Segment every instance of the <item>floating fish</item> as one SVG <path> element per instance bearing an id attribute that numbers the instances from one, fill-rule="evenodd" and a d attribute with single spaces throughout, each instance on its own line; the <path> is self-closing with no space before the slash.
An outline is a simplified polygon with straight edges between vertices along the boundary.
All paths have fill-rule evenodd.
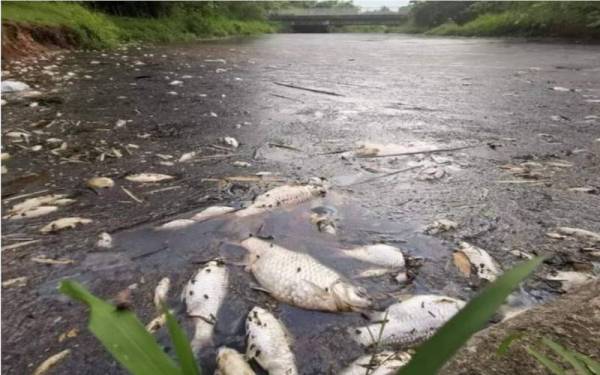
<path id="1" fill-rule="evenodd" d="M 59 219 L 53 221 L 41 228 L 40 231 L 45 234 L 57 232 L 65 229 L 74 228 L 80 225 L 91 223 L 94 220 L 78 217 L 68 217 Z"/>
<path id="2" fill-rule="evenodd" d="M 500 267 L 494 259 L 484 250 L 467 243 L 468 242 L 460 241 L 460 247 L 453 253 L 454 262 L 457 267 L 465 277 L 470 277 L 472 273 L 476 274 L 478 278 L 492 282 L 501 272 Z"/>
<path id="3" fill-rule="evenodd" d="M 251 271 L 262 287 L 279 300 L 302 308 L 326 311 L 352 311 L 370 307 L 372 302 L 364 289 L 351 284 L 335 271 L 320 263 L 309 255 L 292 251 L 260 239 L 251 237 L 240 244 L 249 251 L 247 269 Z"/>
<path id="4" fill-rule="evenodd" d="M 193 152 L 189 152 L 182 154 L 178 161 L 181 162 L 185 162 L 190 161 L 196 157 L 197 153 L 196 151 L 191 151 Z"/>
<path id="5" fill-rule="evenodd" d="M 28 218 L 32 218 L 46 215 L 50 213 L 54 212 L 58 210 L 58 206 L 39 206 L 29 210 L 21 212 L 16 213 L 12 215 L 7 216 L 10 220 L 14 220 Z"/>
<path id="6" fill-rule="evenodd" d="M 228 272 L 224 264 L 218 261 L 210 261 L 198 270 L 196 274 L 188 281 L 183 290 L 181 298 L 186 303 L 186 310 L 189 317 L 193 318 L 195 325 L 195 332 L 191 344 L 193 349 L 197 350 L 211 343 L 215 323 L 216 325 L 217 315 L 227 293 L 228 279 Z"/>
<path id="7" fill-rule="evenodd" d="M 217 372 L 215 372 L 215 375 L 255 375 L 255 373 L 247 362 L 245 361 L 244 356 L 235 350 L 227 347 L 222 347 L 218 349 L 217 358 Z"/>
<path id="8" fill-rule="evenodd" d="M 407 364 L 411 360 L 411 355 L 406 352 L 400 352 L 396 353 L 391 351 L 385 351 L 375 354 L 367 354 L 362 356 L 357 359 L 338 375 L 388 375 L 395 374 L 399 369 Z"/>
<path id="9" fill-rule="evenodd" d="M 600 234 L 590 231 L 578 228 L 564 227 L 560 227 L 556 230 L 562 234 L 576 237 L 585 240 L 589 240 L 595 242 L 600 242 Z"/>
<path id="10" fill-rule="evenodd" d="M 407 347 L 416 344 L 429 337 L 465 305 L 463 301 L 445 296 L 429 295 L 419 295 L 389 306 L 385 312 L 377 312 L 370 315 L 372 319 L 379 322 L 364 327 L 352 328 L 348 331 L 355 341 L 364 346 L 369 346 L 376 343 L 381 332 L 380 344 Z M 388 320 L 382 331 L 382 324 L 384 319 Z"/>
<path id="11" fill-rule="evenodd" d="M 114 182 L 111 178 L 105 177 L 96 177 L 89 179 L 86 183 L 87 186 L 93 189 L 106 188 L 111 188 L 114 186 Z"/>
<path id="12" fill-rule="evenodd" d="M 239 217 L 243 217 L 261 213 L 278 208 L 295 205 L 326 194 L 326 188 L 315 185 L 283 185 L 270 190 L 256 197 L 252 204 L 243 210 L 237 211 L 235 215 Z"/>
<path id="13" fill-rule="evenodd" d="M 214 217 L 222 215 L 236 210 L 232 207 L 224 206 L 211 206 L 196 214 L 190 219 L 196 222 L 200 222 L 205 221 Z"/>
<path id="14" fill-rule="evenodd" d="M 9 213 L 13 214 L 17 213 L 21 213 L 38 207 L 44 205 L 52 205 L 57 201 L 66 198 L 67 196 L 63 194 L 51 194 L 27 199 L 20 203 L 16 204 L 10 209 Z"/>
<path id="15" fill-rule="evenodd" d="M 399 248 L 393 246 L 382 244 L 376 244 L 372 245 L 367 245 L 348 250 L 342 250 L 343 254 L 349 257 L 395 270 L 404 269 L 406 265 L 404 256 L 402 252 Z"/>
<path id="16" fill-rule="evenodd" d="M 291 337 L 281 322 L 269 312 L 260 307 L 254 307 L 249 313 L 246 321 L 247 343 L 246 355 L 249 360 L 253 359 L 264 369 L 271 375 L 297 375 L 298 371 L 296 367 L 294 356 L 290 348 L 291 341 Z"/>
<path id="17" fill-rule="evenodd" d="M 172 230 L 184 228 L 196 223 L 196 221 L 189 219 L 176 219 L 163 224 L 156 228 L 156 230 Z"/>
<path id="18" fill-rule="evenodd" d="M 588 273 L 572 271 L 556 271 L 554 274 L 545 276 L 545 279 L 551 281 L 556 281 L 560 282 L 561 286 L 561 291 L 567 292 L 578 286 L 586 283 L 597 278 L 593 275 Z"/>
<path id="19" fill-rule="evenodd" d="M 234 148 L 238 148 L 239 147 L 239 143 L 235 138 L 231 137 L 224 137 L 222 142 Z M 213 117 L 217 117 L 216 113 Z M 212 113 L 211 114 L 212 116 Z"/>
<path id="20" fill-rule="evenodd" d="M 159 182 L 174 179 L 174 177 L 169 175 L 164 174 L 152 173 L 142 173 L 138 174 L 135 174 L 124 177 L 126 179 L 133 182 L 147 183 L 154 182 Z"/>

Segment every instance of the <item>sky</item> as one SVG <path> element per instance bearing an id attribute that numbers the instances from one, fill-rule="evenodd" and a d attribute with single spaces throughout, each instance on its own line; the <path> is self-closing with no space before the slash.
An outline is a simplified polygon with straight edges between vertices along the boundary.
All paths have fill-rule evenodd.
<path id="1" fill-rule="evenodd" d="M 391 9 L 396 9 L 402 6 L 408 5 L 409 0 L 353 0 L 353 4 L 354 4 L 363 8 L 378 9 L 382 7 L 382 6 L 386 6 Z"/>

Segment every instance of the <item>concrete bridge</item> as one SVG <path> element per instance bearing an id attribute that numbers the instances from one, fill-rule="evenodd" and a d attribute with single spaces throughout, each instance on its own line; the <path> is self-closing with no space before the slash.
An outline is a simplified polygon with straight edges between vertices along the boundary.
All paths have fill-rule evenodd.
<path id="1" fill-rule="evenodd" d="M 397 25 L 401 23 L 408 17 L 408 11 L 392 12 L 362 12 L 352 9 L 292 9 L 275 12 L 269 15 L 269 20 L 281 22 L 290 27 L 293 32 L 329 32 L 331 28 L 336 26 L 357 25 Z"/>

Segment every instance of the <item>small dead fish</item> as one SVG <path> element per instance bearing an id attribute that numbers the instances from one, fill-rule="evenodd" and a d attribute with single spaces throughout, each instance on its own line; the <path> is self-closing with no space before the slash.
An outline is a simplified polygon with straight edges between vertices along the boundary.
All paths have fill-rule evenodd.
<path id="1" fill-rule="evenodd" d="M 44 234 L 57 232 L 65 229 L 74 228 L 80 225 L 91 223 L 94 220 L 78 217 L 68 217 L 64 218 L 58 219 L 51 222 L 40 229 L 40 232 L 44 233 Z"/>
<path id="2" fill-rule="evenodd" d="M 561 283 L 561 291 L 567 292 L 578 286 L 579 286 L 597 278 L 593 275 L 588 273 L 572 271 L 558 271 L 553 274 L 545 276 L 545 279 L 551 281 L 557 281 Z"/>
<path id="3" fill-rule="evenodd" d="M 63 194 L 49 194 L 51 195 L 46 195 L 27 199 L 20 203 L 16 204 L 10 209 L 9 213 L 18 213 L 28 211 L 43 205 L 52 205 L 57 201 L 66 198 L 67 196 Z"/>
<path id="4" fill-rule="evenodd" d="M 339 375 L 391 375 L 396 373 L 399 369 L 407 364 L 411 360 L 411 355 L 406 352 L 400 352 L 396 353 L 391 351 L 383 351 L 375 354 L 367 354 L 360 357 L 351 363 L 347 368 L 342 371 Z"/>
<path id="5" fill-rule="evenodd" d="M 372 245 L 367 245 L 348 250 L 342 250 L 342 253 L 347 256 L 366 262 L 382 266 L 394 270 L 404 269 L 406 264 L 404 256 L 402 252 L 399 248 L 393 246 L 382 244 L 376 244 Z"/>
<path id="6" fill-rule="evenodd" d="M 33 373 L 33 375 L 42 375 L 49 371 L 53 367 L 61 361 L 71 353 L 71 349 L 67 349 L 60 352 L 49 357 L 38 366 Z"/>
<path id="7" fill-rule="evenodd" d="M 590 231 L 584 229 L 568 227 L 560 227 L 556 230 L 562 234 L 576 237 L 583 240 L 588 240 L 594 242 L 600 242 L 600 234 Z"/>
<path id="8" fill-rule="evenodd" d="M 564 87 L 556 86 L 551 88 L 553 89 L 551 90 L 561 92 L 566 92 L 573 91 L 572 89 Z"/>
<path id="9" fill-rule="evenodd" d="M 363 288 L 354 286 L 345 280 L 340 274 L 319 262 L 309 255 L 288 250 L 282 247 L 257 238 L 251 237 L 240 244 L 249 251 L 247 269 L 252 272 L 259 284 L 278 300 L 306 309 L 329 311 L 351 311 L 371 307 L 372 301 Z"/>
<path id="10" fill-rule="evenodd" d="M 217 353 L 217 370 L 216 375 L 255 375 L 255 373 L 245 359 L 244 356 L 235 350 L 227 347 L 220 347 Z"/>
<path id="11" fill-rule="evenodd" d="M 107 188 L 111 188 L 114 186 L 114 182 L 111 178 L 105 177 L 96 177 L 89 179 L 86 183 L 87 186 L 93 189 Z"/>
<path id="12" fill-rule="evenodd" d="M 594 194 L 598 193 L 598 189 L 594 187 L 586 186 L 582 186 L 584 187 L 577 187 L 569 188 L 568 191 L 577 192 L 581 192 L 585 193 Z"/>
<path id="13" fill-rule="evenodd" d="M 500 267 L 494 259 L 484 250 L 467 243 L 468 242 L 460 241 L 460 247 L 453 253 L 454 263 L 464 276 L 470 277 L 473 270 L 479 279 L 483 279 L 491 282 L 495 280 L 497 276 L 501 273 Z"/>
<path id="14" fill-rule="evenodd" d="M 256 305 L 248 314 L 246 321 L 246 330 L 248 338 L 246 353 L 246 357 L 250 360 L 254 359 L 257 363 L 271 375 L 297 375 L 298 371 L 296 365 L 294 356 L 290 348 L 292 339 L 286 329 L 280 321 L 268 311 Z"/>
<path id="15" fill-rule="evenodd" d="M 381 338 L 380 343 L 384 345 L 391 345 L 400 347 L 411 346 L 433 335 L 435 331 L 453 316 L 465 305 L 464 301 L 444 296 L 430 295 L 418 295 L 388 307 L 385 312 L 377 312 L 370 315 L 371 319 L 379 321 L 378 323 L 356 328 L 349 329 L 349 333 L 355 341 L 364 346 L 369 346 L 375 344 L 381 331 Z M 383 319 L 387 320 L 382 332 Z"/>
<path id="16" fill-rule="evenodd" d="M 246 168 L 251 167 L 251 164 L 247 162 L 243 161 L 235 161 L 231 164 L 236 167 Z"/>
<path id="17" fill-rule="evenodd" d="M 100 248 L 106 248 L 104 249 L 112 248 L 113 244 L 113 240 L 111 235 L 110 234 L 106 232 L 101 232 L 98 237 L 98 241 L 96 242 L 96 246 Z"/>
<path id="18" fill-rule="evenodd" d="M 261 213 L 274 209 L 299 204 L 319 196 L 323 196 L 327 193 L 324 187 L 313 185 L 283 185 L 270 190 L 256 197 L 252 204 L 246 208 L 235 213 L 236 216 L 243 217 Z"/>
<path id="19" fill-rule="evenodd" d="M 12 215 L 6 216 L 11 220 L 15 220 L 28 218 L 32 218 L 42 216 L 49 214 L 58 210 L 58 207 L 54 206 L 39 206 L 29 210 L 21 212 L 16 213 Z"/>
<path id="20" fill-rule="evenodd" d="M 239 147 L 239 143 L 235 138 L 231 137 L 224 137 L 222 140 L 225 144 L 234 148 L 238 148 Z"/>
<path id="21" fill-rule="evenodd" d="M 193 152 L 189 152 L 182 154 L 178 161 L 179 162 L 185 162 L 190 161 L 196 157 L 197 153 L 196 151 L 191 151 Z"/>
<path id="22" fill-rule="evenodd" d="M 156 288 L 155 287 L 154 297 L 153 301 L 156 308 L 160 310 L 162 306 L 161 305 L 166 302 L 168 292 L 170 288 L 170 280 L 167 276 L 159 281 Z"/>
<path id="23" fill-rule="evenodd" d="M 187 227 L 196 223 L 196 221 L 189 219 L 176 219 L 163 224 L 156 228 L 156 230 L 174 230 L 183 228 Z"/>
<path id="24" fill-rule="evenodd" d="M 135 174 L 124 177 L 126 179 L 133 182 L 148 183 L 154 182 L 158 182 L 175 179 L 175 177 L 168 175 L 164 174 L 152 173 L 142 173 L 138 174 Z"/>
<path id="25" fill-rule="evenodd" d="M 198 213 L 191 217 L 191 221 L 192 220 L 196 222 L 200 222 L 205 221 L 214 217 L 226 214 L 235 210 L 234 208 L 226 206 L 211 206 Z"/>
<path id="26" fill-rule="evenodd" d="M 211 344 L 213 333 L 219 310 L 227 293 L 228 283 L 228 271 L 223 263 L 216 261 L 210 261 L 198 270 L 185 286 L 182 293 L 181 298 L 186 305 L 187 315 L 192 318 L 195 324 L 195 332 L 191 342 L 194 352 L 207 345 Z"/>

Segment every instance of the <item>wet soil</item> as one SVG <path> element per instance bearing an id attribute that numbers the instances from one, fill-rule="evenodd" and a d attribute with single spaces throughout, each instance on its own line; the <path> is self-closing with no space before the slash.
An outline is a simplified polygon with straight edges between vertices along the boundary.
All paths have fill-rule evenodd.
<path id="1" fill-rule="evenodd" d="M 179 308 L 178 292 L 200 263 L 217 256 L 238 262 L 244 254 L 236 242 L 252 233 L 273 237 L 276 243 L 311 254 L 368 289 L 382 307 L 399 295 L 430 292 L 468 299 L 478 291 L 452 265 L 452 251 L 462 239 L 487 250 L 505 269 L 521 260 L 515 251 L 552 256 L 516 296 L 519 303 L 527 306 L 555 298 L 557 291 L 540 277 L 551 270 L 596 269 L 589 243 L 570 238 L 555 240 L 544 235 L 560 225 L 600 232 L 600 195 L 568 190 L 580 186 L 600 187 L 600 63 L 598 46 L 488 39 L 426 38 L 371 34 L 283 35 L 162 47 L 131 47 L 107 53 L 78 51 L 3 64 L 3 77 L 25 81 L 42 94 L 33 98 L 2 97 L 9 102 L 2 106 L 3 152 L 11 153 L 2 178 L 3 211 L 23 200 L 22 194 L 69 193 L 78 202 L 38 218 L 2 222 L 2 278 L 27 277 L 27 286 L 15 285 L 2 289 L 2 369 L 7 375 L 29 372 L 47 357 L 68 347 L 73 352 L 56 367 L 55 373 L 123 373 L 86 329 L 84 308 L 58 294 L 55 287 L 64 277 L 79 280 L 104 299 L 135 283 L 132 305 L 145 323 L 153 318 L 152 294 L 158 280 L 168 275 L 172 282 L 169 304 Z M 347 326 L 365 323 L 360 314 L 333 314 L 305 311 L 282 304 L 251 288 L 252 276 L 236 266 L 228 301 L 221 314 L 215 342 L 243 349 L 243 316 L 255 303 L 272 308 L 296 337 L 294 348 L 302 374 L 335 373 L 363 351 L 345 336 Z M 186 217 L 213 204 L 240 206 L 281 181 L 234 182 L 231 176 L 251 176 L 267 170 L 287 182 L 306 182 L 312 177 L 325 177 L 332 188 L 325 198 L 244 220 L 216 219 L 177 231 L 157 231 L 153 228 L 169 220 Z M 391 275 L 368 280 L 354 278 L 366 265 L 340 258 L 335 250 L 379 241 L 399 246 L 414 260 L 409 284 L 397 284 Z M 358 158 L 348 150 L 356 149 L 358 141 L 394 145 L 402 151 L 473 146 L 443 153 L 379 158 Z M 319 231 L 309 220 L 310 209 L 320 206 L 333 207 L 338 230 L 336 237 Z M 53 219 L 76 215 L 94 220 L 91 224 L 45 236 L 38 230 Z M 516 177 L 500 166 L 530 161 L 542 165 L 535 180 Z M 165 173 L 176 177 L 170 181 L 144 185 L 124 179 L 129 173 Z M 438 234 L 425 233 L 425 228 L 440 217 L 458 222 L 458 229 Z M 114 188 L 93 191 L 84 182 L 95 175 L 114 178 Z M 111 250 L 94 246 L 99 232 L 111 232 L 115 245 Z M 75 261 L 66 265 L 43 265 L 30 260 L 38 256 Z M 220 138 L 232 136 L 242 143 L 238 149 L 226 149 Z M 29 138 L 19 142 L 4 135 L 9 131 L 29 131 Z M 67 148 L 51 153 L 48 138 L 60 138 Z M 200 153 L 197 161 L 178 162 L 180 155 L 193 151 Z M 209 370 L 213 365 L 213 354 L 208 352 L 198 354 Z M 77 327 L 81 334 L 59 342 L 59 335 Z M 32 240 L 40 242 L 6 249 L 9 245 Z M 234 161 L 249 161 L 251 167 L 234 167 Z M 165 334 L 159 331 L 158 338 L 167 345 Z M 387 172 L 409 169 L 386 177 Z"/>

